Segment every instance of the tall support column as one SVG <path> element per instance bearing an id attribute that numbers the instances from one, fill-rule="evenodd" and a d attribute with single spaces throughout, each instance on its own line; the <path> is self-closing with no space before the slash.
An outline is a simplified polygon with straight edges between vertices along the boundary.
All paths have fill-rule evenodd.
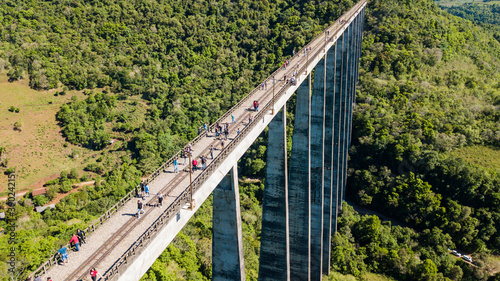
<path id="1" fill-rule="evenodd" d="M 323 207 L 324 187 L 323 183 L 324 177 L 323 173 L 324 163 L 324 133 L 325 129 L 324 125 L 325 121 L 325 80 L 326 68 L 325 60 L 327 59 L 325 54 L 325 58 L 319 61 L 315 68 L 315 72 L 311 105 L 311 128 L 311 151 L 310 153 L 311 161 L 311 252 L 310 280 L 316 280 L 320 281 L 322 276 L 322 261 L 323 239 Z"/>
<path id="2" fill-rule="evenodd" d="M 259 273 L 258 281 L 290 280 L 289 234 L 288 219 L 289 221 L 288 208 L 288 186 L 286 132 L 286 103 L 283 108 L 274 118 L 269 125 L 266 170 L 266 177 L 263 201 L 263 207 Z"/>
<path id="3" fill-rule="evenodd" d="M 343 138 L 344 136 L 343 146 L 342 183 L 342 201 L 344 201 L 346 197 L 347 175 L 348 157 L 348 153 L 350 145 L 350 133 L 352 110 L 352 101 L 353 91 L 355 88 L 353 84 L 354 78 L 354 69 L 355 53 L 354 42 L 356 27 L 356 21 L 354 20 L 350 25 L 348 29 L 348 46 L 347 55 L 348 61 L 346 77 L 346 81 L 345 106 L 344 131 Z"/>
<path id="4" fill-rule="evenodd" d="M 333 145 L 332 179 L 332 231 L 334 234 L 337 230 L 337 216 L 338 212 L 341 208 L 341 191 L 341 153 L 340 155 L 341 147 L 341 127 L 343 114 L 342 113 L 342 90 L 341 92 L 344 58 L 343 53 L 347 46 L 344 32 L 337 41 L 335 47 L 336 53 L 334 91 L 334 100 Z"/>
<path id="5" fill-rule="evenodd" d="M 359 73 L 359 60 L 361 55 L 362 47 L 362 39 L 364 20 L 364 14 L 365 8 L 363 8 L 357 17 L 358 23 L 357 21 L 357 26 L 356 31 L 357 29 L 356 44 L 358 44 L 354 47 L 356 48 L 355 75 L 354 80 L 355 78 L 354 84 L 355 88 L 358 81 Z M 355 102 L 355 90 L 354 88 L 354 93 L 352 99 L 352 103 L 354 106 Z M 349 139 L 349 143 L 351 142 L 352 134 L 352 120 L 351 123 L 351 132 L 350 134 L 351 138 Z"/>
<path id="6" fill-rule="evenodd" d="M 297 96 L 293 138 L 292 153 L 290 162 L 289 179 L 289 207 L 290 255 L 290 280 L 297 280 L 306 281 L 310 280 L 310 114 L 310 101 L 311 97 L 310 92 L 311 78 L 309 74 L 307 79 L 300 85 L 297 91 Z"/>
<path id="7" fill-rule="evenodd" d="M 350 88 L 349 85 L 349 79 L 350 69 L 349 65 L 350 61 L 349 51 L 352 28 L 352 24 L 349 25 L 344 33 L 344 40 L 343 57 L 342 74 L 341 81 L 342 79 L 341 92 L 341 112 L 342 116 L 341 119 L 340 138 L 341 136 L 340 145 L 340 157 L 339 184 L 340 182 L 339 190 L 340 194 L 339 199 L 339 205 L 341 209 L 343 199 L 345 201 L 345 193 L 346 171 L 345 166 L 347 155 L 347 133 L 348 97 Z"/>
<path id="8" fill-rule="evenodd" d="M 330 275 L 331 238 L 332 232 L 332 184 L 332 174 L 333 170 L 332 166 L 333 162 L 333 132 L 334 110 L 334 93 L 335 79 L 336 45 L 331 47 L 327 53 L 325 80 L 325 116 L 324 159 L 324 182 L 323 217 L 323 243 L 322 266 L 322 273 L 325 275 Z"/>
<path id="9" fill-rule="evenodd" d="M 213 238 L 212 253 L 213 257 L 212 264 L 212 280 L 217 281 L 224 281 L 245 280 L 245 274 L 243 252 L 242 231 L 240 207 L 237 166 L 235 165 L 219 184 L 213 193 Z"/>

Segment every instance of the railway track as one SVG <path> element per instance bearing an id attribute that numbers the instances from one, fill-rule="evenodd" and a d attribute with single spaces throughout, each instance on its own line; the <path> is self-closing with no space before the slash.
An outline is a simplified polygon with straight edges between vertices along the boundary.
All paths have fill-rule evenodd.
<path id="1" fill-rule="evenodd" d="M 135 216 L 130 219 L 117 230 L 91 257 L 86 260 L 75 270 L 71 274 L 66 280 L 79 280 L 84 279 L 88 274 L 88 270 L 93 267 L 99 267 L 99 265 L 118 245 L 128 234 L 142 222 L 142 220 L 136 219 Z M 318 54 L 325 44 L 325 40 L 320 40 L 315 44 L 311 45 L 309 50 L 303 55 L 299 52 L 295 57 L 294 64 L 290 64 L 281 77 L 277 77 L 273 79 L 274 83 L 270 86 L 275 88 L 272 91 L 269 86 L 264 90 L 259 90 L 253 93 L 246 101 L 250 103 L 254 100 L 259 100 L 262 106 L 267 105 L 272 102 L 275 92 L 278 93 L 283 87 L 288 86 L 284 77 L 291 78 L 294 71 L 299 71 L 300 67 L 296 67 L 297 63 L 301 65 L 307 64 L 314 54 Z M 223 118 L 230 124 L 233 138 L 227 139 L 230 143 L 236 134 L 236 127 L 243 129 L 248 123 L 244 121 L 247 119 L 247 113 L 253 113 L 242 104 L 240 108 L 242 111 L 239 116 L 235 116 L 236 124 L 232 124 L 229 114 Z M 166 195 L 168 195 L 190 175 L 186 171 L 186 167 L 189 171 L 189 166 L 187 166 L 162 188 L 160 192 Z M 213 136 L 206 136 L 213 139 L 197 156 L 209 154 L 209 148 L 211 144 L 215 148 L 219 147 L 220 141 Z M 143 220 L 156 209 L 152 207 L 156 200 L 155 195 L 145 204 L 149 207 L 143 216 Z M 215 149 L 214 156 L 221 153 L 222 149 Z M 210 165 L 213 159 L 207 159 L 207 166 Z M 180 193 L 189 188 L 189 183 Z M 200 173 L 193 172 L 197 177 Z M 297 81 L 298 84 L 303 81 Z"/>

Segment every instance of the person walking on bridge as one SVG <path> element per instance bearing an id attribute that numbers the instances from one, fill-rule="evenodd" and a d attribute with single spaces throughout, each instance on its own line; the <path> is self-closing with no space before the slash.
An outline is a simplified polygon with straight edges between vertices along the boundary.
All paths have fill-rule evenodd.
<path id="1" fill-rule="evenodd" d="M 145 184 L 144 181 L 141 181 L 141 185 L 140 183 L 141 189 L 141 195 L 139 196 L 144 197 L 145 188 Z"/>
<path id="2" fill-rule="evenodd" d="M 162 208 L 163 194 L 160 192 L 159 191 L 157 195 L 158 199 L 158 205 L 161 209 Z"/>
<path id="3" fill-rule="evenodd" d="M 101 276 L 99 277 L 104 278 L 101 274 L 99 274 L 95 267 L 94 267 L 90 269 L 90 274 L 92 281 L 96 281 L 97 280 L 97 276 Z"/>
<path id="4" fill-rule="evenodd" d="M 177 159 L 174 159 L 173 161 L 174 169 L 174 173 L 178 173 L 178 164 Z"/>
<path id="5" fill-rule="evenodd" d="M 138 206 L 138 210 L 137 215 L 139 220 L 140 218 L 141 211 L 143 213 L 145 213 L 144 209 L 143 208 L 143 202 L 142 204 L 141 200 L 138 200 L 137 204 Z"/>
<path id="6" fill-rule="evenodd" d="M 213 145 L 210 145 L 209 149 L 210 151 L 211 159 L 214 159 L 213 152 L 214 148 Z"/>
<path id="7" fill-rule="evenodd" d="M 193 169 L 192 168 L 193 172 L 197 169 L 198 161 L 195 159 L 197 158 L 193 159 L 192 163 Z"/>
<path id="8" fill-rule="evenodd" d="M 253 103 L 254 109 L 254 111 L 258 111 L 259 104 L 257 100 L 256 99 Z"/>
<path id="9" fill-rule="evenodd" d="M 70 244 L 73 243 L 76 249 L 76 251 L 79 251 L 79 240 L 77 235 L 76 233 L 74 234 L 73 235 L 69 242 Z"/>
<path id="10" fill-rule="evenodd" d="M 148 185 L 146 183 L 145 186 L 145 196 L 148 197 L 150 196 L 150 190 Z"/>
<path id="11" fill-rule="evenodd" d="M 86 244 L 85 237 L 85 232 L 79 229 L 77 229 L 77 233 L 75 234 L 77 234 L 80 241 L 81 242 L 83 243 L 81 244 Z"/>
<path id="12" fill-rule="evenodd" d="M 59 248 L 58 252 L 61 256 L 62 262 L 63 267 L 65 263 L 68 263 L 68 256 L 67 249 L 63 244 L 60 249 Z"/>
<path id="13" fill-rule="evenodd" d="M 201 158 L 202 168 L 204 171 L 206 168 L 206 157 L 202 155 L 200 158 Z"/>

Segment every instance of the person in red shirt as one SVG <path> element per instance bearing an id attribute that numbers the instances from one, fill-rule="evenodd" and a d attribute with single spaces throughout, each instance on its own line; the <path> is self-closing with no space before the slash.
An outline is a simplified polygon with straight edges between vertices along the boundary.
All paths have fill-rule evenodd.
<path id="1" fill-rule="evenodd" d="M 69 240 L 70 245 L 72 243 L 74 243 L 76 250 L 77 251 L 79 251 L 79 240 L 77 234 L 75 233 L 72 237 L 70 241 Z"/>
<path id="2" fill-rule="evenodd" d="M 95 281 L 97 280 L 97 276 L 101 276 L 99 277 L 103 278 L 103 276 L 97 272 L 96 268 L 95 270 L 95 267 L 91 269 L 90 270 L 90 275 L 92 280 Z"/>
<path id="3" fill-rule="evenodd" d="M 197 168 L 198 161 L 195 159 L 192 161 L 193 169 L 194 172 Z"/>

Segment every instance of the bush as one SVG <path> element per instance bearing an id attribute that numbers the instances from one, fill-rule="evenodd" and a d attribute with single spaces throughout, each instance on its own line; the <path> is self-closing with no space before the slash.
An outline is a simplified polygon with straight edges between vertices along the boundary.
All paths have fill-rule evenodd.
<path id="1" fill-rule="evenodd" d="M 44 186 L 48 186 L 57 184 L 61 181 L 58 179 L 53 179 L 55 180 L 50 180 L 46 182 Z"/>
<path id="2" fill-rule="evenodd" d="M 16 121 L 14 124 L 14 130 L 21 131 L 22 129 L 22 123 L 20 121 Z"/>
<path id="3" fill-rule="evenodd" d="M 72 184 L 69 182 L 63 182 L 60 187 L 59 189 L 61 193 L 66 193 L 70 191 L 71 189 L 72 191 Z"/>
<path id="4" fill-rule="evenodd" d="M 4 173 L 5 175 L 9 175 L 15 172 L 15 168 L 9 168 L 5 170 Z"/>
<path id="5" fill-rule="evenodd" d="M 15 111 L 17 113 L 21 112 L 20 111 L 20 108 L 16 108 Z"/>
<path id="6" fill-rule="evenodd" d="M 81 178 L 80 176 L 80 181 L 83 182 L 89 181 L 90 179 L 89 175 L 85 173 Z"/>
<path id="7" fill-rule="evenodd" d="M 42 206 L 49 202 L 51 200 L 44 195 L 37 195 L 33 197 L 33 202 L 35 205 L 36 206 Z"/>
<path id="8" fill-rule="evenodd" d="M 84 170 L 86 171 L 90 171 L 98 174 L 102 174 L 104 171 L 104 167 L 95 163 L 91 163 L 86 166 Z"/>
<path id="9" fill-rule="evenodd" d="M 59 187 L 57 186 L 51 186 L 47 188 L 47 192 L 46 192 L 45 196 L 50 200 L 54 199 L 57 195 L 57 194 Z"/>
<path id="10" fill-rule="evenodd" d="M 70 174 L 69 172 L 68 178 L 73 179 L 77 179 L 78 177 L 78 171 L 77 173 L 76 169 L 72 168 L 74 169 L 71 169 Z"/>
<path id="11" fill-rule="evenodd" d="M 8 111 L 13 112 L 15 111 L 15 107 L 14 106 L 10 106 L 10 109 L 9 107 Z"/>

